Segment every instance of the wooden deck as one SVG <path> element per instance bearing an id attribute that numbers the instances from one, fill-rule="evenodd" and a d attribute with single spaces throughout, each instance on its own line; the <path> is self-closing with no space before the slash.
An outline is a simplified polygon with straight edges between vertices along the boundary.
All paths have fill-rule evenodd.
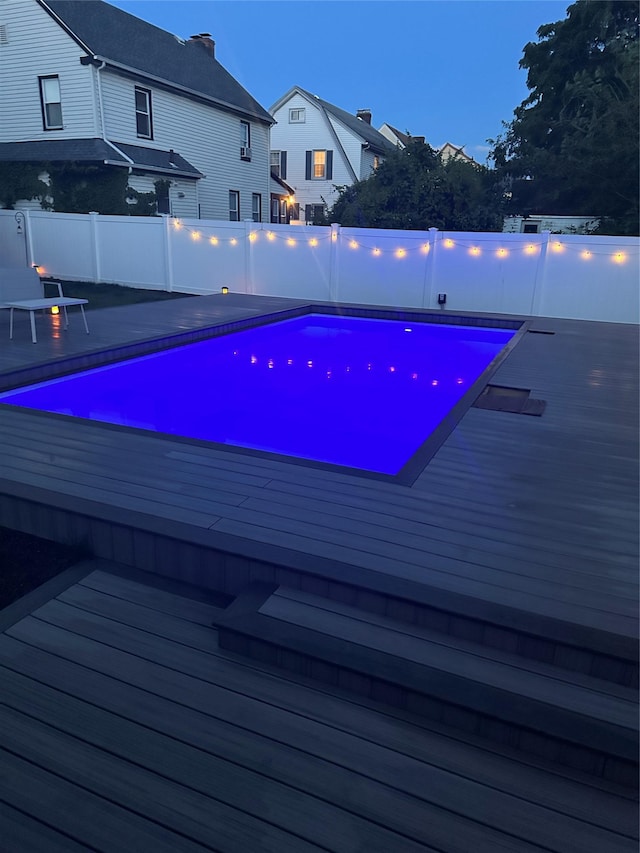
<path id="1" fill-rule="evenodd" d="M 377 851 L 478 853 L 552 851 L 559 853 L 624 853 L 636 850 L 637 808 L 632 799 L 488 750 L 479 745 L 420 726 L 400 714 L 387 713 L 326 687 L 322 689 L 242 661 L 218 649 L 216 632 L 209 627 L 224 602 L 153 578 L 108 563 L 91 561 L 0 614 L 0 719 L 2 848 L 13 853 L 132 850 L 181 851 Z"/>
<path id="2" fill-rule="evenodd" d="M 536 679 L 543 673 L 606 697 L 614 716 L 638 694 L 638 327 L 543 318 L 536 319 L 491 380 L 498 385 L 525 388 L 547 404 L 542 418 L 471 408 L 413 484 L 408 485 L 144 433 L 0 406 L 0 524 L 61 541 L 85 544 L 93 555 L 218 595 L 234 597 L 261 581 L 448 636 L 453 658 L 469 651 L 510 667 L 523 658 Z M 637 809 L 618 784 L 624 773 L 586 782 L 578 756 L 569 767 L 551 769 L 542 745 L 517 761 L 508 744 L 484 749 L 462 713 L 458 734 L 397 708 L 383 713 L 373 700 L 348 695 L 222 652 L 216 644 L 215 605 L 118 581 L 103 572 L 48 599 L 44 590 L 41 610 L 6 617 L 0 659 L 8 674 L 6 708 L 5 747 L 13 781 L 0 795 L 4 821 L 28 849 L 103 849 L 100 828 L 113 821 L 110 849 L 307 850 L 623 850 L 630 849 Z M 35 346 L 26 327 L 8 341 L 8 311 L 0 314 L 0 384 L 45 374 L 52 362 L 69 359 L 95 364 L 97 351 L 125 347 L 304 306 L 303 302 L 228 294 L 90 312 L 88 337 L 79 322 L 53 335 L 41 324 Z M 300 738 L 295 747 L 273 727 L 264 735 L 278 745 L 267 751 L 253 729 L 277 707 Z M 224 721 L 222 745 L 208 746 L 219 702 Z M 53 778 L 59 781 L 59 800 L 48 800 Z M 433 776 L 431 749 L 438 769 L 456 777 Z M 212 772 L 210 751 L 225 770 Z M 78 796 L 81 810 L 63 808 Z"/>
<path id="3" fill-rule="evenodd" d="M 54 538 L 72 538 L 75 530 L 42 527 L 45 520 L 12 515 L 10 497 L 31 502 L 33 509 L 55 506 L 63 513 L 82 513 L 96 522 L 94 531 L 83 530 L 98 555 L 151 570 L 150 539 L 133 535 L 135 530 L 201 544 L 228 556 L 207 566 L 211 586 L 234 594 L 246 584 L 241 567 L 258 560 L 345 582 L 369 580 L 374 588 L 392 582 L 396 589 L 429 588 L 430 599 L 441 607 L 452 601 L 478 615 L 511 615 L 519 625 L 549 619 L 549 631 L 570 622 L 579 637 L 593 629 L 629 645 L 637 638 L 638 499 L 638 329 L 632 326 L 540 319 L 531 328 L 555 334 L 527 334 L 492 379 L 498 384 L 530 388 L 533 396 L 548 401 L 542 418 L 471 409 L 412 487 L 194 444 L 1 407 L 0 428 L 2 448 L 0 523 L 31 528 Z M 22 339 L 5 340 L 8 312 L 0 312 L 0 375 L 60 357 L 275 311 L 292 301 L 232 296 L 196 298 L 91 312 L 89 337 L 77 323 L 53 338 L 42 330 L 37 346 L 30 343 L 26 327 Z M 191 579 L 202 569 L 185 565 Z M 131 535 L 119 534 L 128 520 Z"/>

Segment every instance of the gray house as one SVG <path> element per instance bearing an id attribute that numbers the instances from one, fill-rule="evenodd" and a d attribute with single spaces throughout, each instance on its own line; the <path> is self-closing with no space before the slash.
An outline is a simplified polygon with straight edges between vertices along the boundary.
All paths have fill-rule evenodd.
<path id="1" fill-rule="evenodd" d="M 66 164 L 81 174 L 84 168 L 87 182 L 112 170 L 128 174 L 128 186 L 138 193 L 156 192 L 158 211 L 181 216 L 268 221 L 270 198 L 269 133 L 273 118 L 215 59 L 215 43 L 206 32 L 184 40 L 99 0 L 3 0 L 0 10 L 0 163 L 35 164 L 47 177 L 47 164 Z M 136 192 L 131 192 L 128 202 L 135 207 Z"/>

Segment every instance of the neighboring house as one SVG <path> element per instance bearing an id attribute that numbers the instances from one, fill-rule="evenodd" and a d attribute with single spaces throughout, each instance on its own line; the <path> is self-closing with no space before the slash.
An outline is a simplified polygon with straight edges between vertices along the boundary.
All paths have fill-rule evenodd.
<path id="1" fill-rule="evenodd" d="M 379 130 L 380 133 L 397 148 L 403 150 L 411 141 L 425 143 L 425 136 L 411 136 L 410 134 L 402 132 L 387 123 L 383 123 Z"/>
<path id="2" fill-rule="evenodd" d="M 277 122 L 271 129 L 271 166 L 295 191 L 297 218 L 310 222 L 318 219 L 333 205 L 339 195 L 336 187 L 349 185 L 370 176 L 384 158 L 394 150 L 393 145 L 371 126 L 371 111 L 359 110 L 355 116 L 298 87 L 293 87 L 271 107 L 270 111 Z"/>
<path id="3" fill-rule="evenodd" d="M 591 234 L 598 228 L 599 219 L 595 217 L 569 216 L 562 216 L 537 214 L 524 217 L 520 216 L 512 216 L 504 219 L 503 233 L 515 233 L 536 234 L 545 231 L 563 234 Z"/>
<path id="4" fill-rule="evenodd" d="M 418 142 L 425 143 L 425 136 L 413 136 L 407 133 L 403 133 L 389 124 L 385 123 L 380 128 L 380 133 L 392 143 L 397 148 L 403 150 L 411 142 Z M 472 157 L 466 154 L 462 147 L 458 147 L 449 142 L 437 149 L 433 149 L 441 155 L 443 163 L 452 158 L 465 161 L 471 163 L 475 162 Z"/>
<path id="5" fill-rule="evenodd" d="M 99 0 L 3 0 L 0 9 L 0 162 L 42 164 L 74 164 L 74 168 L 97 167 L 128 172 L 128 186 L 140 193 L 157 192 L 158 211 L 186 217 L 269 221 L 271 189 L 269 162 L 269 133 L 273 118 L 215 59 L 215 42 L 205 32 L 186 41 Z"/>

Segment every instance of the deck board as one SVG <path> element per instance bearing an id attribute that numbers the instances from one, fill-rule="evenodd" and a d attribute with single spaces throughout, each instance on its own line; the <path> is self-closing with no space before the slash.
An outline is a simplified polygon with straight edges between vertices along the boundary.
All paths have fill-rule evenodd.
<path id="1" fill-rule="evenodd" d="M 37 837 L 37 820 L 47 823 L 46 833 L 63 833 L 98 850 L 121 848 L 192 850 L 406 850 L 489 851 L 580 853 L 635 850 L 635 802 L 424 728 L 358 703 L 228 658 L 217 650 L 216 633 L 202 624 L 209 605 L 151 587 L 148 602 L 141 584 L 100 570 L 65 591 L 0 635 L 0 670 L 4 690 L 0 707 L 0 748 L 12 748 L 6 765 L 19 787 L 0 786 L 0 803 L 25 815 L 24 838 Z M 14 834 L 21 839 L 21 823 L 13 821 Z M 77 802 L 77 814 L 62 807 Z"/>

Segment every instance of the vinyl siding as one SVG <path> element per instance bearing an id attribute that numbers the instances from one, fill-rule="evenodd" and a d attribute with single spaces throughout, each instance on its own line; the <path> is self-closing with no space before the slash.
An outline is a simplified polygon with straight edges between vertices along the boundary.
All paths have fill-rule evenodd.
<path id="1" fill-rule="evenodd" d="M 306 204 L 321 204 L 325 201 L 330 208 L 338 197 L 333 185 L 351 184 L 353 180 L 342 153 L 330 131 L 323 113 L 318 107 L 299 94 L 294 94 L 273 114 L 277 122 L 271 129 L 271 150 L 287 150 L 287 183 L 294 188 L 296 201 L 300 204 L 301 212 Z M 305 151 L 314 149 L 325 150 L 333 150 L 333 174 L 331 180 L 305 180 Z M 306 108 L 306 122 L 289 124 L 289 112 L 290 108 Z"/>
<path id="2" fill-rule="evenodd" d="M 199 181 L 198 192 L 201 218 L 228 219 L 228 190 L 240 190 L 242 220 L 251 218 L 251 196 L 254 192 L 263 194 L 263 219 L 267 221 L 269 193 L 269 129 L 264 125 L 251 121 L 251 139 L 252 161 L 240 161 L 240 117 L 148 85 L 142 80 L 138 82 L 104 70 L 101 75 L 107 137 L 113 141 L 167 150 L 173 148 L 206 176 Z M 139 139 L 136 133 L 134 91 L 136 84 L 151 90 L 153 126 L 153 140 Z M 197 208 L 188 212 L 189 216 L 198 216 Z M 177 178 L 183 184 L 191 183 Z"/>
<path id="3" fill-rule="evenodd" d="M 0 74 L 3 82 L 0 88 L 0 142 L 12 142 L 35 140 L 48 140 L 99 136 L 92 78 L 92 70 L 88 67 L 80 65 L 81 49 L 34 0 L 3 0 L 0 4 L 0 22 L 7 27 L 8 44 L 0 46 Z M 64 129 L 44 131 L 43 127 L 38 76 L 59 75 Z"/>

